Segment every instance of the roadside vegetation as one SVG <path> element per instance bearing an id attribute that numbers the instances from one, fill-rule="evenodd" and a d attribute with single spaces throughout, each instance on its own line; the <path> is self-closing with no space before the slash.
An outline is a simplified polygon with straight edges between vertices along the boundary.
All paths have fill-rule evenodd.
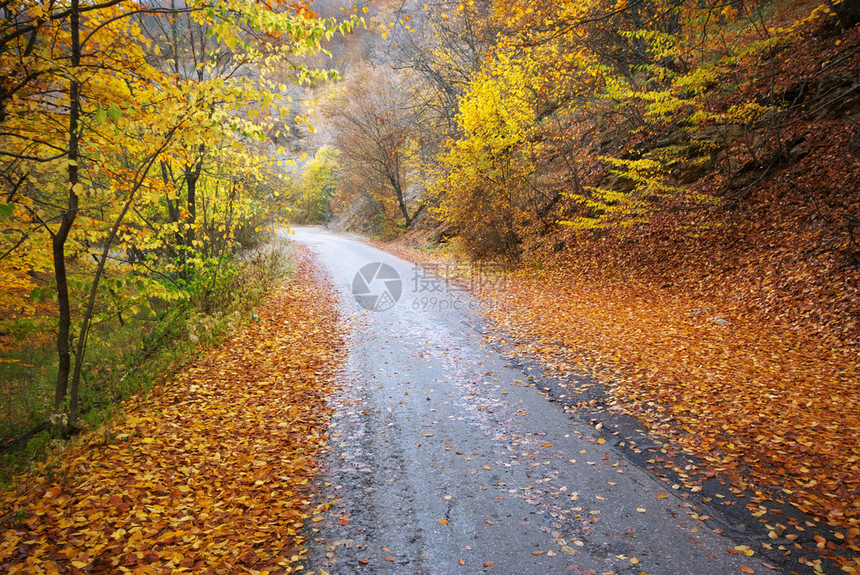
<path id="1" fill-rule="evenodd" d="M 296 162 L 291 143 L 298 125 L 306 125 L 293 99 L 315 82 L 334 78 L 338 72 L 305 64 L 334 34 L 346 34 L 360 21 L 356 18 L 321 19 L 302 3 L 183 3 L 6 1 L 0 8 L 0 187 L 0 405 L 3 458 L 38 457 L 53 441 L 70 437 L 106 418 L 126 396 L 151 386 L 187 359 L 194 346 L 216 340 L 247 319 L 263 293 L 284 275 L 283 246 L 260 247 L 267 241 L 266 229 L 282 220 L 288 210 L 281 195 L 290 180 L 283 166 Z"/>
<path id="2" fill-rule="evenodd" d="M 276 237 L 262 236 L 263 244 L 246 249 L 223 262 L 219 271 L 211 270 L 187 284 L 188 297 L 155 310 L 153 317 L 144 318 L 128 317 L 121 324 L 108 322 L 95 326 L 90 336 L 92 340 L 82 373 L 80 419 L 76 425 L 79 431 L 95 431 L 122 412 L 123 401 L 135 395 L 144 395 L 176 372 L 192 363 L 199 355 L 240 327 L 249 323 L 265 295 L 288 278 L 292 268 L 287 241 Z M 53 340 L 37 331 L 34 338 L 25 333 L 7 334 L 9 344 L 8 361 L 0 365 L 3 384 L 2 449 L 0 471 L 0 482 L 5 485 L 55 451 L 62 451 L 66 443 L 56 428 L 50 425 L 56 369 L 56 354 Z"/>
<path id="3" fill-rule="evenodd" d="M 304 526 L 317 510 L 310 490 L 326 441 L 331 408 L 327 405 L 342 358 L 334 292 L 314 267 L 308 254 L 295 247 L 292 257 L 295 271 L 290 280 L 271 288 L 256 282 L 247 287 L 268 292 L 251 322 L 243 321 L 223 335 L 222 341 L 192 355 L 195 345 L 175 347 L 161 359 L 184 368 L 157 381 L 157 389 L 113 403 L 120 415 L 64 444 L 61 453 L 35 466 L 0 494 L 0 569 L 5 573 L 156 573 L 180 571 L 199 573 L 291 573 L 299 571 L 307 550 Z M 198 346 L 225 323 L 197 310 L 190 313 L 185 339 L 199 337 Z"/>

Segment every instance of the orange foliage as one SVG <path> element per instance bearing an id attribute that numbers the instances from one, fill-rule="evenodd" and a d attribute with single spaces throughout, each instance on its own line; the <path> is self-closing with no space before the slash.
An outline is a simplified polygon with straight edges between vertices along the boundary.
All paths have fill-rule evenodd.
<path id="1" fill-rule="evenodd" d="M 0 545 L 0 569 L 7 573 L 116 572 L 144 567 L 149 571 L 230 572 L 267 569 L 290 573 L 304 556 L 302 526 L 312 512 L 308 487 L 326 437 L 329 411 L 325 403 L 340 361 L 336 314 L 332 292 L 311 266 L 308 256 L 298 252 L 296 272 L 290 283 L 273 294 L 259 312 L 262 321 L 246 326 L 151 397 L 133 399 L 125 406 L 128 416 L 108 430 L 87 434 L 59 458 L 59 467 L 20 482 L 16 491 L 0 494 L 0 512 L 5 528 Z"/>

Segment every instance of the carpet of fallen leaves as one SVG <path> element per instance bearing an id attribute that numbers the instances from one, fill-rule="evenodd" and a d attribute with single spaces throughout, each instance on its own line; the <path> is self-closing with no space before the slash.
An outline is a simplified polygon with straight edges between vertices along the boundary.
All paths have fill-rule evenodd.
<path id="1" fill-rule="evenodd" d="M 812 334 L 805 338 L 790 326 L 782 328 L 752 312 L 742 313 L 739 308 L 723 309 L 672 290 L 637 288 L 636 284 L 559 270 L 538 273 L 522 269 L 501 276 L 467 280 L 484 300 L 495 324 L 516 343 L 513 354 L 538 357 L 553 374 L 565 376 L 588 373 L 610 386 L 609 408 L 625 411 L 646 424 L 651 432 L 704 462 L 701 469 L 680 470 L 690 486 L 717 473 L 729 478 L 737 493 L 744 492 L 751 515 L 773 523 L 771 543 L 784 545 L 789 552 L 799 534 L 811 526 L 768 514 L 770 501 L 792 504 L 832 532 L 832 537 L 815 537 L 817 548 L 842 566 L 860 573 L 860 565 L 850 552 L 860 552 L 860 365 L 851 349 L 835 347 Z M 435 270 L 446 270 L 445 259 L 399 245 L 390 250 L 415 262 L 431 263 Z M 451 265 L 450 270 L 463 270 L 463 266 Z"/>
<path id="2" fill-rule="evenodd" d="M 82 436 L 42 472 L 21 480 L 15 490 L 0 494 L 0 515 L 4 528 L 0 545 L 0 571 L 7 573 L 291 573 L 304 556 L 302 526 L 313 511 L 309 489 L 326 436 L 329 413 L 325 397 L 332 390 L 341 355 L 334 295 L 300 247 L 293 250 L 297 271 L 287 284 L 277 289 L 258 312 L 261 321 L 239 328 L 229 339 L 147 397 L 128 401 L 126 416 L 108 429 Z"/>

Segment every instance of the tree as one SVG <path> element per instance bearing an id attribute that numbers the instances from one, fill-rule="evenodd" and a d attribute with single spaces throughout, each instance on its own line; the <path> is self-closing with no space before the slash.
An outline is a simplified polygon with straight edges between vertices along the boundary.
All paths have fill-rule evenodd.
<path id="1" fill-rule="evenodd" d="M 519 0 L 507 0 L 493 6 L 498 41 L 488 49 L 458 104 L 458 130 L 442 157 L 444 177 L 436 185 L 444 217 L 458 228 L 473 256 L 516 258 L 515 246 L 523 236 L 543 235 L 557 223 L 579 229 L 643 226 L 658 212 L 710 209 L 721 201 L 704 188 L 689 186 L 721 156 L 726 178 L 732 180 L 751 164 L 763 170 L 788 154 L 781 133 L 782 119 L 796 107 L 780 105 L 774 61 L 799 31 L 827 18 L 831 11 L 825 2 L 787 2 L 774 9 L 770 4 L 669 2 L 658 0 L 635 2 L 532 3 Z M 772 92 L 763 102 L 760 87 L 769 80 Z"/>
<path id="2" fill-rule="evenodd" d="M 308 224 L 325 224 L 332 218 L 331 201 L 338 186 L 339 175 L 338 158 L 338 152 L 330 148 L 323 147 L 316 154 L 304 167 L 299 188 L 299 196 L 296 205 L 297 214 L 293 219 L 299 223 Z"/>
<path id="3" fill-rule="evenodd" d="M 409 227 L 424 206 L 410 198 L 416 194 L 416 187 L 420 181 L 420 169 L 417 152 L 422 120 L 411 103 L 405 76 L 370 66 L 365 66 L 352 72 L 341 85 L 336 86 L 328 97 L 324 113 L 334 130 L 333 145 L 339 152 L 342 168 L 360 180 L 364 190 L 385 194 L 379 201 L 393 201 L 405 227 Z"/>
<path id="4" fill-rule="evenodd" d="M 208 258 L 232 249 L 236 228 L 259 211 L 250 188 L 271 175 L 271 158 L 253 142 L 264 142 L 276 118 L 285 114 L 286 87 L 267 78 L 273 70 L 291 70 L 296 83 L 330 76 L 290 61 L 291 56 L 319 50 L 325 38 L 354 24 L 317 20 L 304 6 L 289 4 L 247 5 L 227 2 L 142 7 L 137 3 L 109 0 L 103 3 L 71 0 L 69 4 L 12 2 L 2 5 L 7 18 L 0 30 L 0 70 L 15 81 L 0 91 L 0 154 L 3 194 L 0 276 L 16 280 L 4 288 L 4 301 L 18 300 L 32 283 L 25 280 L 29 272 L 53 270 L 52 284 L 34 289 L 33 296 L 57 299 L 58 375 L 55 396 L 55 423 L 68 433 L 79 415 L 79 390 L 87 345 L 94 319 L 120 316 L 119 305 L 134 313 L 151 302 L 185 297 L 166 246 L 183 231 L 188 250 L 182 266 L 205 266 Z M 159 49 L 141 34 L 140 18 L 163 18 L 174 24 L 182 18 L 197 40 L 207 36 L 209 45 L 196 45 L 193 58 L 174 49 L 174 59 L 161 60 Z M 230 62 L 230 73 L 214 74 L 220 59 Z M 176 207 L 181 194 L 185 194 L 185 209 Z M 217 238 L 217 249 L 206 249 Z M 106 295 L 111 304 L 98 304 Z"/>
<path id="5" fill-rule="evenodd" d="M 424 108 L 423 114 L 432 119 L 436 153 L 443 148 L 447 138 L 455 136 L 459 129 L 455 118 L 462 99 L 470 84 L 480 72 L 486 56 L 497 42 L 499 29 L 497 22 L 492 16 L 492 2 L 485 0 L 437 0 L 410 8 L 402 5 L 393 15 L 392 31 L 393 47 L 389 50 L 392 68 L 412 70 L 414 78 L 420 78 L 422 84 L 412 91 L 414 105 Z"/>
<path id="6" fill-rule="evenodd" d="M 518 259 L 519 237 L 517 226 L 522 216 L 530 190 L 529 179 L 535 172 L 534 155 L 540 153 L 540 146 L 528 141 L 528 133 L 535 120 L 535 101 L 529 86 L 529 63 L 505 61 L 491 72 L 484 73 L 473 82 L 461 102 L 458 119 L 463 135 L 451 144 L 443 159 L 444 177 L 434 182 L 441 199 L 440 211 L 445 219 L 453 224 L 459 232 L 468 253 L 475 258 L 490 258 L 499 255 L 510 261 Z"/>

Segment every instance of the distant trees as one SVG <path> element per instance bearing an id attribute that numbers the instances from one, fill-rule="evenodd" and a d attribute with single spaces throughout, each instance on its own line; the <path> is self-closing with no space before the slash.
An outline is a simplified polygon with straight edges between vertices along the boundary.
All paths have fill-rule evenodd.
<path id="1" fill-rule="evenodd" d="M 342 169 L 356 189 L 349 191 L 358 199 L 364 198 L 375 203 L 385 217 L 393 221 L 399 220 L 407 229 L 424 207 L 417 197 L 417 190 L 421 183 L 420 147 L 423 127 L 421 109 L 413 104 L 411 90 L 406 76 L 390 70 L 367 65 L 355 70 L 339 85 L 335 86 L 327 98 L 324 113 L 334 132 L 332 144 L 339 152 L 339 161 Z"/>
<path id="2" fill-rule="evenodd" d="M 340 169 L 338 163 L 338 152 L 332 148 L 324 147 L 304 166 L 295 201 L 294 214 L 290 217 L 293 221 L 303 224 L 325 224 L 332 218 L 331 203 L 338 186 Z"/>
<path id="3" fill-rule="evenodd" d="M 436 0 L 416 6 L 413 10 L 402 9 L 395 17 L 396 22 L 392 36 L 395 45 L 390 54 L 390 67 L 411 70 L 413 78 L 420 82 L 413 91 L 414 105 L 424 107 L 424 115 L 434 124 L 433 133 L 437 153 L 445 146 L 447 138 L 455 135 L 460 130 L 455 119 L 462 99 L 472 81 L 479 75 L 487 55 L 498 42 L 499 24 L 493 16 L 493 2 L 489 0 L 474 0 L 466 2 L 458 0 Z"/>

